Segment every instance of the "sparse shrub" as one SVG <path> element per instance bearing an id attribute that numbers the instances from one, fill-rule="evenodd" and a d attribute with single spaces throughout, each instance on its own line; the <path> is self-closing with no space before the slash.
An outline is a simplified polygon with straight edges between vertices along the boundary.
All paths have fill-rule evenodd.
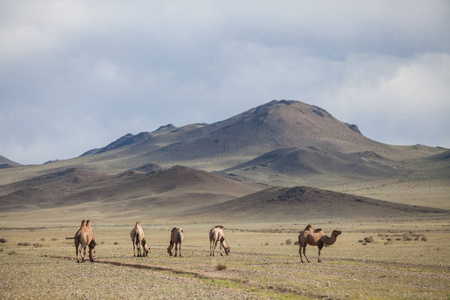
<path id="1" fill-rule="evenodd" d="M 9 255 L 13 255 L 18 254 L 14 251 L 11 251 L 7 254 Z"/>
<path id="2" fill-rule="evenodd" d="M 291 239 L 287 239 L 285 242 L 286 245 L 291 245 L 292 244 L 292 240 Z"/>
<path id="3" fill-rule="evenodd" d="M 224 263 L 218 263 L 216 267 L 217 270 L 222 271 L 220 270 L 225 270 L 227 269 L 227 265 Z"/>
<path id="4" fill-rule="evenodd" d="M 296 241 L 295 240 L 294 245 L 298 246 L 299 245 L 299 241 Z"/>
<path id="5" fill-rule="evenodd" d="M 421 240 L 422 241 L 427 241 L 427 239 L 424 235 Z"/>
<path id="6" fill-rule="evenodd" d="M 41 238 L 41 241 L 45 241 L 45 238 Z"/>
<path id="7" fill-rule="evenodd" d="M 5 243 L 8 241 L 4 238 L 0 238 L 0 243 Z"/>
<path id="8" fill-rule="evenodd" d="M 114 242 L 114 245 L 118 245 L 120 243 L 118 242 Z"/>
<path id="9" fill-rule="evenodd" d="M 57 240 L 59 239 L 55 238 L 50 239 L 53 241 L 59 241 Z"/>
<path id="10" fill-rule="evenodd" d="M 374 241 L 373 237 L 365 237 L 364 240 L 366 243 L 373 243 Z"/>
<path id="11" fill-rule="evenodd" d="M 5 250 L 3 248 L 0 248 L 0 253 L 1 253 Z"/>
<path id="12" fill-rule="evenodd" d="M 403 240 L 406 241 L 410 241 L 413 239 L 409 236 L 405 235 L 404 237 L 403 235 Z"/>
<path id="13" fill-rule="evenodd" d="M 22 243 L 18 243 L 18 246 L 30 246 L 30 243 L 26 242 Z"/>
<path id="14" fill-rule="evenodd" d="M 269 242 L 267 242 L 266 241 L 265 246 L 269 246 Z"/>
<path id="15" fill-rule="evenodd" d="M 41 247 L 43 247 L 43 245 L 39 243 L 35 243 L 32 245 L 36 248 Z"/>

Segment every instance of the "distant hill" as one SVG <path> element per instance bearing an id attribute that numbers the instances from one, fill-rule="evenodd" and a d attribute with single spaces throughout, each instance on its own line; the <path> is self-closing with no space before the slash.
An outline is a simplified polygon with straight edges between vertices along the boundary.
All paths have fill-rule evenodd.
<path id="1" fill-rule="evenodd" d="M 449 208 L 450 178 L 449 149 L 421 145 L 399 146 L 383 144 L 365 137 L 355 125 L 339 121 L 324 109 L 297 101 L 275 100 L 213 124 L 200 123 L 177 127 L 171 124 L 163 126 L 152 132 L 125 135 L 103 147 L 87 151 L 79 157 L 67 160 L 54 161 L 41 165 L 10 168 L 11 162 L 6 160 L 7 168 L 0 169 L 0 210 L 13 212 L 47 209 L 58 211 L 65 208 L 82 212 L 88 209 L 101 216 L 130 217 L 145 214 L 149 218 L 158 218 L 169 215 L 180 218 L 188 212 L 205 212 L 209 217 L 222 210 L 237 218 L 244 217 L 243 211 L 249 210 L 254 215 L 283 219 L 286 215 L 295 214 L 320 215 L 324 217 L 337 215 L 350 216 L 354 208 L 361 208 L 362 217 L 372 209 L 379 215 L 397 215 L 409 210 L 394 208 L 387 203 L 398 202 L 443 208 Z M 298 206 L 299 196 L 288 202 L 275 201 L 279 208 L 264 204 L 269 209 L 266 213 L 261 203 L 262 199 L 279 199 L 278 193 L 289 192 L 280 187 L 268 188 L 275 186 L 293 187 L 310 186 L 311 195 L 322 196 Z M 391 200 L 374 205 L 353 200 L 347 193 L 374 198 Z M 339 205 L 331 200 L 330 211 L 325 200 L 334 197 L 348 199 Z M 333 190 L 341 192 L 333 195 L 323 190 Z M 237 207 L 242 204 L 242 211 L 236 211 L 230 205 Z"/>
<path id="2" fill-rule="evenodd" d="M 257 185 L 224 178 L 211 173 L 180 166 L 150 172 L 130 171 L 115 175 L 111 175 L 72 168 L 62 171 L 7 185 L 0 186 L 0 208 L 3 213 L 27 213 L 51 211 L 53 216 L 47 215 L 44 219 L 63 220 L 70 218 L 79 218 L 79 215 L 92 215 L 94 211 L 97 218 L 113 221 L 138 219 L 164 222 L 168 220 L 205 221 L 221 220 L 232 221 L 281 221 L 314 218 L 339 218 L 396 217 L 414 214 L 449 213 L 445 210 L 399 204 L 303 186 L 290 188 Z"/>
<path id="3" fill-rule="evenodd" d="M 116 175 L 110 175 L 71 168 L 63 171 L 37 177 L 8 185 L 0 186 L 0 210 L 5 211 L 12 211 L 76 206 L 81 204 L 99 202 L 103 203 L 105 211 L 117 213 L 122 210 L 129 212 L 142 211 L 148 209 L 148 214 L 159 214 L 166 210 L 184 211 L 186 209 L 205 206 L 232 199 L 260 190 L 261 186 L 230 180 L 204 171 L 200 171 L 180 166 L 176 166 L 171 168 L 148 173 L 138 172 L 126 172 Z"/>
<path id="4" fill-rule="evenodd" d="M 405 205 L 342 193 L 308 187 L 300 186 L 291 188 L 279 187 L 272 187 L 243 197 L 218 204 L 212 205 L 206 209 L 189 212 L 193 215 L 203 215 L 236 220 L 259 221 L 271 221 L 280 220 L 287 221 L 319 219 L 328 218 L 332 219 L 337 218 L 376 218 L 395 217 L 425 213 L 428 214 L 450 213 L 446 210 L 417 206 Z M 189 213 L 185 214 L 189 218 Z"/>
<path id="5" fill-rule="evenodd" d="M 21 164 L 17 163 L 6 158 L 0 155 L 0 169 L 10 168 L 15 167 L 21 166 Z"/>
<path id="6" fill-rule="evenodd" d="M 83 155 L 97 155 L 107 152 L 104 156 L 96 157 L 100 160 L 109 159 L 114 155 L 126 158 L 130 157 L 129 162 L 139 161 L 150 161 L 154 163 L 163 164 L 174 162 L 181 163 L 198 160 L 213 159 L 231 167 L 236 161 L 236 157 L 248 158 L 255 157 L 274 150 L 282 148 L 295 147 L 301 149 L 309 147 L 314 147 L 329 152 L 339 152 L 343 153 L 352 152 L 372 151 L 385 155 L 395 151 L 387 146 L 371 140 L 363 136 L 359 131 L 356 125 L 350 125 L 339 121 L 322 108 L 295 101 L 274 101 L 249 110 L 226 120 L 211 124 L 198 124 L 190 125 L 180 128 L 170 125 L 163 127 L 152 133 L 144 132 L 137 135 L 129 134 L 103 148 L 89 151 Z"/>

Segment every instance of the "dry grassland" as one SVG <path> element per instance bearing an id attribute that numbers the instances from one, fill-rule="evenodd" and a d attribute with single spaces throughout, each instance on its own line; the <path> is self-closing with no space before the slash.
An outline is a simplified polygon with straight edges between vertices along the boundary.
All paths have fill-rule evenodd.
<path id="1" fill-rule="evenodd" d="M 231 256 L 209 256 L 208 231 L 213 224 L 175 224 L 184 228 L 185 236 L 181 258 L 169 257 L 166 250 L 172 225 L 154 224 L 141 220 L 152 251 L 149 258 L 134 258 L 129 233 L 133 225 L 105 225 L 93 223 L 97 243 L 97 262 L 76 263 L 73 242 L 65 239 L 76 232 L 78 224 L 66 223 L 63 227 L 1 228 L 0 238 L 7 240 L 0 245 L 1 280 L 0 293 L 2 299 L 29 298 L 84 299 L 140 298 L 161 299 L 262 299 L 271 298 L 284 299 L 321 298 L 342 299 L 367 298 L 444 299 L 450 297 L 450 223 L 448 218 L 418 218 L 408 219 L 360 221 L 334 220 L 330 223 L 316 220 L 310 220 L 314 227 L 321 227 L 328 233 L 337 227 L 343 231 L 335 245 L 322 249 L 323 263 L 317 263 L 317 248 L 308 246 L 307 254 L 313 263 L 301 265 L 298 254 L 298 246 L 294 245 L 299 231 L 308 224 L 302 223 L 277 223 L 225 224 L 226 239 L 232 248 Z"/>

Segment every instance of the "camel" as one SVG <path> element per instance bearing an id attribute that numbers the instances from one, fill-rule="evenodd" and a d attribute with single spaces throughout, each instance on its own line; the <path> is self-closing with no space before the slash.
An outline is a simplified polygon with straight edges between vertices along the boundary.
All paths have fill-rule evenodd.
<path id="1" fill-rule="evenodd" d="M 94 260 L 95 248 L 96 244 L 94 234 L 90 225 L 90 220 L 82 220 L 81 225 L 79 229 L 73 238 L 65 238 L 68 239 L 74 239 L 75 247 L 76 248 L 77 262 L 80 262 L 80 257 L 83 262 L 85 261 L 86 251 L 86 247 L 90 248 L 89 249 L 89 257 L 91 262 L 95 261 Z"/>
<path id="2" fill-rule="evenodd" d="M 216 247 L 218 242 L 219 241 L 220 241 L 220 245 L 219 249 L 220 251 L 220 255 L 223 256 L 221 249 L 223 247 L 227 256 L 229 255 L 230 251 L 230 246 L 225 242 L 225 238 L 223 229 L 224 227 L 220 225 L 217 225 L 212 228 L 209 233 L 210 243 L 210 256 L 214 256 Z"/>
<path id="3" fill-rule="evenodd" d="M 130 235 L 133 245 L 133 252 L 135 257 L 136 255 L 136 246 L 137 248 L 137 256 L 140 257 L 145 257 L 149 255 L 150 249 L 146 242 L 144 232 L 141 225 L 139 221 L 137 222 L 136 222 L 135 226 L 130 233 Z M 141 246 L 143 250 L 141 254 Z"/>
<path id="4" fill-rule="evenodd" d="M 173 255 L 172 250 L 175 245 L 175 253 L 174 257 L 177 257 L 177 253 L 179 253 L 180 258 L 181 256 L 181 245 L 184 238 L 184 232 L 182 228 L 178 228 L 174 227 L 171 231 L 171 238 L 169 248 L 168 246 L 167 251 L 171 257 Z"/>
<path id="5" fill-rule="evenodd" d="M 324 233 L 322 229 L 318 229 L 314 230 L 310 224 L 298 235 L 299 245 L 299 252 L 302 264 L 304 263 L 302 255 L 302 247 L 303 249 L 303 254 L 308 262 L 310 262 L 306 255 L 306 247 L 308 244 L 312 246 L 318 246 L 318 262 L 321 263 L 321 251 L 324 245 L 328 246 L 333 244 L 336 242 L 337 238 L 342 232 L 336 229 L 332 233 L 331 237 L 329 237 Z"/>

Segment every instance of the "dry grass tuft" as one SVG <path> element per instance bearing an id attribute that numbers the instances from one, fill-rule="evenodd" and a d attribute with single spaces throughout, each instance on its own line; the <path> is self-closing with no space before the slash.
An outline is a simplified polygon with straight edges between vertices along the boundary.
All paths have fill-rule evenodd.
<path id="1" fill-rule="evenodd" d="M 216 269 L 220 271 L 222 270 L 226 270 L 227 269 L 227 265 L 224 263 L 219 263 L 216 265 Z"/>

